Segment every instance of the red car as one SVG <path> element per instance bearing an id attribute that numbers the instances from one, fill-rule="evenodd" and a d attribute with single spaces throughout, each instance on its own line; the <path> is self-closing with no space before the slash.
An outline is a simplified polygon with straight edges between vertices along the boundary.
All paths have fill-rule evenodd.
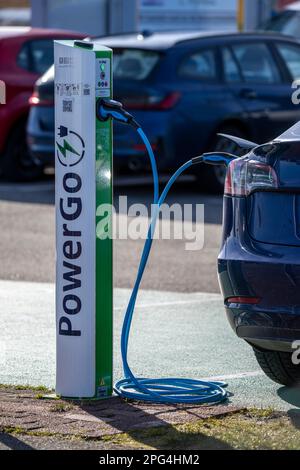
<path id="1" fill-rule="evenodd" d="M 0 27 L 0 80 L 5 83 L 6 104 L 0 104 L 0 173 L 7 179 L 17 181 L 26 181 L 34 179 L 40 176 L 42 169 L 32 158 L 27 148 L 26 137 L 26 124 L 29 111 L 29 99 L 32 94 L 35 82 L 54 63 L 53 40 L 58 39 L 81 39 L 87 36 L 83 34 L 60 30 L 22 28 L 18 27 Z"/>

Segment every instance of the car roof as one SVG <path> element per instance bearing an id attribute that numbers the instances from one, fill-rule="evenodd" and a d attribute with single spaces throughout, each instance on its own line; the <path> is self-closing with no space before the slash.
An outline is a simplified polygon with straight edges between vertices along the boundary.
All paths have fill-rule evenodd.
<path id="1" fill-rule="evenodd" d="M 47 37 L 52 36 L 63 37 L 67 37 L 69 33 L 70 36 L 81 37 L 87 36 L 83 33 L 78 32 L 59 29 L 34 28 L 28 27 L 20 27 L 14 26 L 12 27 L 0 27 L 0 39 L 10 38 L 25 37 Z"/>
<path id="2" fill-rule="evenodd" d="M 239 40 L 242 38 L 263 39 L 267 38 L 272 39 L 276 39 L 295 40 L 295 38 L 272 32 L 251 32 L 241 33 L 224 31 L 226 32 L 211 32 L 207 31 L 203 32 L 195 31 L 184 32 L 176 31 L 170 32 L 146 32 L 117 35 L 96 38 L 91 41 L 96 42 L 100 42 L 108 47 L 117 48 L 137 48 L 153 50 L 165 50 L 174 47 L 175 45 L 199 39 L 209 39 L 218 41 L 223 38 L 228 38 L 232 40 Z"/>

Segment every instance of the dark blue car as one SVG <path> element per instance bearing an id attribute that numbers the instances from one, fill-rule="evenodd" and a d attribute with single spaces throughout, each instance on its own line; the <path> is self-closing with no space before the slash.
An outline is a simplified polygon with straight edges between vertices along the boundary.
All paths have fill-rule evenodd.
<path id="1" fill-rule="evenodd" d="M 100 42 L 114 49 L 114 96 L 136 117 L 146 132 L 156 153 L 160 172 L 170 173 L 183 162 L 208 150 L 216 149 L 231 151 L 231 146 L 221 137 L 217 137 L 219 131 L 262 142 L 281 132 L 300 119 L 299 109 L 291 101 L 291 82 L 300 76 L 300 44 L 292 38 L 271 33 L 220 34 L 175 32 L 170 33 L 135 34 L 101 38 Z M 53 70 L 38 82 L 33 98 L 28 127 L 28 140 L 32 153 L 42 165 L 53 164 L 54 146 Z M 115 124 L 114 151 L 116 170 L 142 172 L 148 169 L 148 159 L 143 145 L 134 131 L 121 124 Z M 223 189 L 225 173 L 221 167 L 204 167 L 196 175 L 201 181 L 201 189 L 218 190 Z"/>
<path id="2" fill-rule="evenodd" d="M 253 347 L 260 366 L 271 379 L 281 384 L 292 385 L 300 382 L 299 345 L 293 343 L 300 340 L 300 122 L 283 135 L 267 144 L 255 147 L 245 157 L 234 160 L 229 165 L 225 184 L 223 241 L 218 263 L 219 277 L 229 321 L 237 335 L 245 340 Z"/>

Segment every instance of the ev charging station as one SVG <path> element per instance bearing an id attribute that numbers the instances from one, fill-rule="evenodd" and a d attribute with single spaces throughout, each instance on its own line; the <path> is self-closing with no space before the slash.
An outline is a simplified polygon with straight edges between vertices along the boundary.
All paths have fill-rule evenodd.
<path id="1" fill-rule="evenodd" d="M 107 397 L 112 394 L 112 319 L 113 301 L 112 242 L 111 237 L 97 237 L 97 208 L 103 204 L 112 204 L 112 127 L 111 120 L 102 122 L 96 118 L 96 102 L 100 97 L 112 99 L 112 51 L 106 47 L 82 41 L 55 41 L 55 85 L 56 203 L 56 308 L 57 358 L 56 393 L 62 397 L 96 399 Z M 105 230 L 111 230 L 111 226 L 107 226 Z"/>
<path id="2" fill-rule="evenodd" d="M 123 108 L 122 103 L 112 100 L 112 50 L 99 45 L 82 41 L 60 41 L 55 43 L 55 104 L 56 178 L 56 247 L 57 251 L 56 296 L 57 364 L 56 394 L 65 398 L 96 399 L 110 397 L 113 389 L 122 398 L 164 403 L 217 403 L 227 398 L 226 383 L 179 378 L 166 378 L 156 379 L 135 377 L 129 365 L 127 352 L 131 325 L 141 281 L 149 258 L 159 211 L 175 181 L 182 173 L 193 165 L 201 163 L 228 164 L 234 156 L 227 154 L 205 154 L 187 161 L 170 178 L 163 191 L 159 195 L 159 179 L 155 156 L 148 138 L 135 118 Z M 112 193 L 112 119 L 133 127 L 145 145 L 150 159 L 154 184 L 154 199 L 155 213 L 151 220 L 135 282 L 125 314 L 121 337 L 121 353 L 123 365 L 124 379 L 120 380 L 112 388 L 112 311 L 113 307 L 112 256 Z M 104 213 L 108 217 L 103 221 Z"/>

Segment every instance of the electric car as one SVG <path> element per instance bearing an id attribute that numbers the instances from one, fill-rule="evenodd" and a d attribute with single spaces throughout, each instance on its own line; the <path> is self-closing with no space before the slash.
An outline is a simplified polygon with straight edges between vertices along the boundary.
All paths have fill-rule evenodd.
<path id="1" fill-rule="evenodd" d="M 229 322 L 236 334 L 248 342 L 253 348 L 258 362 L 265 373 L 273 380 L 284 385 L 292 385 L 300 382 L 300 365 L 293 363 L 292 356 L 300 346 L 293 342 L 300 340 L 300 122 L 270 143 L 259 146 L 249 143 L 242 143 L 244 153 L 248 152 L 244 157 L 233 160 L 228 167 L 225 185 L 223 240 L 218 262 L 219 279 L 225 303 L 225 308 Z"/>
<path id="2" fill-rule="evenodd" d="M 292 38 L 270 33 L 247 33 L 243 34 L 229 33 L 169 32 L 110 36 L 98 40 L 114 50 L 114 97 L 124 105 L 135 117 L 149 137 L 156 155 L 160 173 L 170 173 L 185 161 L 202 153 L 216 148 L 230 151 L 230 145 L 225 139 L 217 136 L 218 132 L 229 133 L 261 142 L 272 137 L 275 133 L 279 134 L 300 119 L 300 110 L 291 101 L 291 82 L 300 76 L 300 44 Z M 38 82 L 32 99 L 28 128 L 28 140 L 32 154 L 45 166 L 54 163 L 54 69 Z M 149 164 L 144 145 L 134 131 L 119 123 L 114 124 L 114 165 L 117 172 L 145 172 Z M 201 183 L 201 189 L 223 191 L 225 174 L 221 167 L 202 168 L 194 170 Z"/>

